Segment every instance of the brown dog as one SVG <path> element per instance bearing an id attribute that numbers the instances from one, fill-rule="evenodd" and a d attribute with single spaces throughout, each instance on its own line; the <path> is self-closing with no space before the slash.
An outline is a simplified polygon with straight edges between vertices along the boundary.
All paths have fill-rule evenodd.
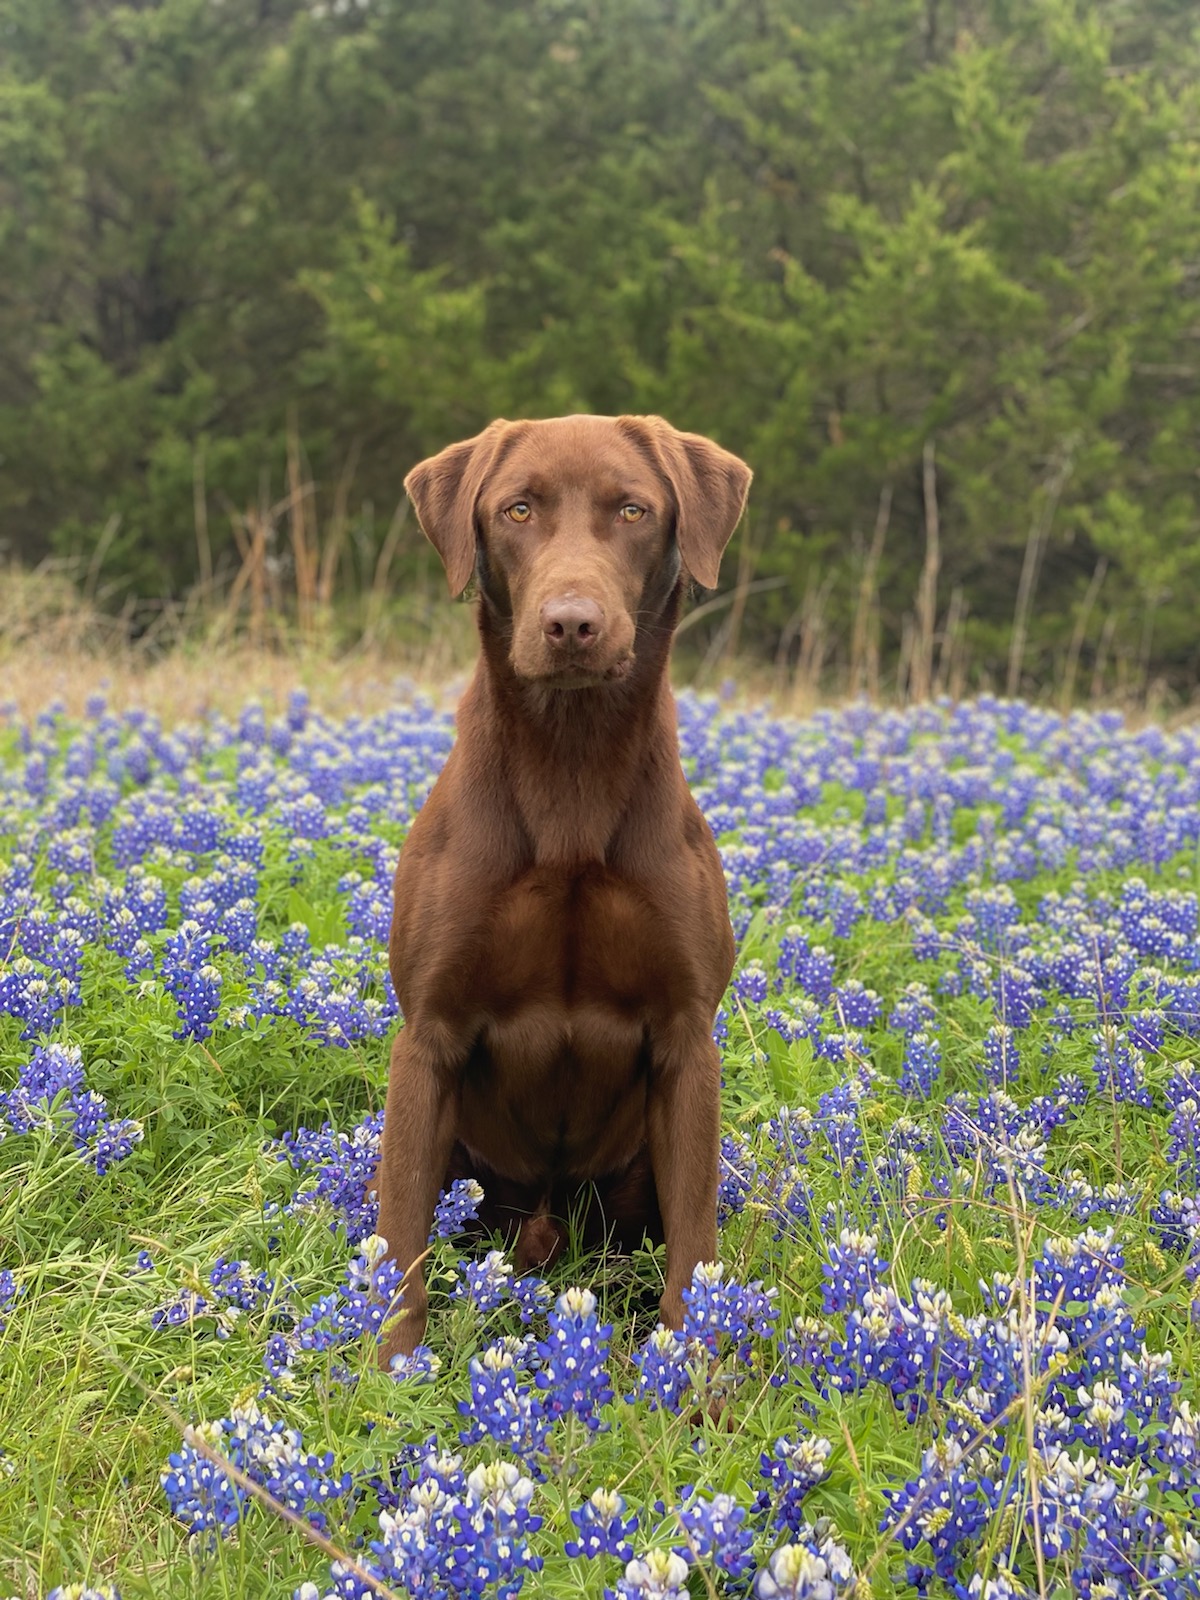
<path id="1" fill-rule="evenodd" d="M 713 588 L 722 554 L 742 511 L 752 474 L 743 462 L 704 438 L 679 432 L 659 418 L 577 416 L 539 422 L 502 422 L 418 465 L 405 481 L 423 529 L 440 554 L 455 596 L 477 576 L 481 660 L 458 711 L 458 741 L 404 845 L 395 879 L 389 963 L 405 1020 L 393 1047 L 377 1186 L 388 1255 L 405 1268 L 423 1255 L 439 1190 L 454 1177 L 476 1176 L 486 1193 L 480 1221 L 515 1236 L 517 1269 L 547 1264 L 562 1248 L 568 1214 L 580 1224 L 584 1243 L 666 1241 L 662 1318 L 678 1328 L 694 1265 L 715 1257 L 719 1137 L 719 1057 L 710 1033 L 735 955 L 722 869 L 712 835 L 689 792 L 680 764 L 667 663 L 687 574 Z M 381 1360 L 412 1351 L 424 1334 L 428 1297 L 418 1268 L 406 1280 L 403 1314 L 385 1332 Z"/>

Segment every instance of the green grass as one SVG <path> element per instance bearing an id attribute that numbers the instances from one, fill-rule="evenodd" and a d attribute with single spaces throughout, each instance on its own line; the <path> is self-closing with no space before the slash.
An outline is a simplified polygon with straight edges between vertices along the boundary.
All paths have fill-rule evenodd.
<path id="1" fill-rule="evenodd" d="M 72 1013 L 61 1037 L 82 1047 L 90 1086 L 107 1096 L 113 1113 L 142 1119 L 145 1142 L 102 1178 L 46 1133 L 0 1142 L 0 1265 L 14 1268 L 24 1291 L 0 1340 L 0 1591 L 26 1598 L 81 1578 L 119 1582 L 124 1596 L 286 1597 L 305 1578 L 326 1587 L 327 1556 L 267 1508 L 253 1509 L 235 1536 L 206 1549 L 170 1518 L 158 1477 L 185 1424 L 218 1417 L 260 1390 L 271 1307 L 248 1312 L 217 1339 L 211 1325 L 153 1332 L 150 1311 L 201 1280 L 217 1256 L 242 1257 L 285 1278 L 298 1301 L 332 1288 L 350 1252 L 319 1212 L 280 1215 L 298 1180 L 269 1146 L 282 1131 L 328 1119 L 347 1129 L 383 1102 L 387 1048 L 382 1040 L 344 1050 L 313 1045 L 292 1025 L 216 1034 L 205 1046 L 174 1039 L 174 1005 L 156 988 L 129 990 L 116 957 L 92 952 L 82 1008 Z M 677 1502 L 681 1484 L 696 1481 L 749 1499 L 759 1486 L 758 1457 L 779 1436 L 809 1425 L 833 1441 L 829 1476 L 807 1500 L 812 1516 L 830 1516 L 877 1596 L 891 1595 L 901 1565 L 880 1528 L 887 1488 L 914 1474 L 937 1413 L 915 1429 L 903 1424 L 883 1389 L 817 1400 L 810 1387 L 771 1384 L 773 1353 L 767 1344 L 723 1415 L 678 1417 L 616 1402 L 610 1430 L 589 1437 L 578 1423 L 558 1431 L 541 1502 L 546 1568 L 527 1593 L 599 1598 L 615 1567 L 567 1560 L 568 1512 L 597 1484 L 616 1486 L 636 1508 Z M 360 1475 L 383 1471 L 397 1450 L 435 1433 L 454 1439 L 468 1362 L 487 1338 L 519 1330 L 512 1311 L 495 1312 L 482 1331 L 473 1313 L 445 1297 L 458 1257 L 443 1243 L 431 1257 L 432 1341 L 443 1366 L 434 1385 L 398 1388 L 376 1370 L 368 1347 L 313 1361 L 298 1392 L 267 1407 L 301 1430 L 308 1450 L 334 1453 L 340 1469 Z M 1162 1114 L 1092 1096 L 1080 1118 L 1053 1135 L 1050 1164 L 1056 1173 L 1079 1169 L 1093 1185 L 1120 1180 L 1146 1197 L 1135 1215 L 1121 1220 L 1133 1310 L 1153 1348 L 1171 1348 L 1184 1396 L 1200 1401 L 1193 1376 L 1197 1344 L 1182 1267 L 1158 1250 L 1147 1212 L 1170 1181 Z M 1079 1231 L 1064 1217 L 980 1196 L 977 1172 L 948 1202 L 930 1199 L 916 1182 L 880 1244 L 901 1290 L 919 1276 L 949 1290 L 961 1315 L 981 1309 L 980 1279 L 1011 1270 L 1053 1233 Z M 811 1106 L 844 1072 L 735 1010 L 726 1051 L 725 1125 L 749 1140 L 780 1104 Z M 755 1200 L 723 1232 L 722 1255 L 732 1275 L 777 1286 L 782 1322 L 820 1312 L 821 1226 L 780 1241 Z M 554 1286 L 592 1285 L 615 1328 L 613 1367 L 618 1394 L 633 1385 L 629 1356 L 653 1323 L 663 1257 L 647 1251 L 630 1259 L 569 1256 L 551 1274 Z M 320 845 L 293 885 L 281 839 L 268 854 L 261 905 L 266 926 L 304 920 L 321 940 L 341 933 L 334 886 L 347 861 Z M 837 946 L 839 980 L 857 976 L 891 1002 L 907 981 L 933 973 L 914 962 L 905 930 L 865 922 Z M 956 1088 L 977 1088 L 981 1035 L 994 1019 L 990 1006 L 965 996 L 939 1002 L 943 1065 L 936 1101 Z M 1048 1091 L 1064 1070 L 1092 1077 L 1088 1028 L 1043 1057 L 1049 1026 L 1043 1013 L 1021 1040 L 1020 1100 Z M 906 1104 L 895 1090 L 901 1044 L 880 1025 L 867 1039 L 884 1084 L 864 1109 L 870 1163 L 897 1116 L 930 1117 L 931 1107 Z M 861 1200 L 814 1154 L 815 1211 L 831 1201 L 851 1225 Z M 1175 1063 L 1189 1059 L 1188 1041 L 1172 1039 L 1148 1069 L 1157 1104 Z M 772 960 L 781 929 L 756 919 L 739 958 Z M 364 1503 L 330 1533 L 343 1549 L 372 1532 L 374 1508 Z M 1072 880 L 1069 869 L 1016 887 L 1024 909 Z M 0 1018 L 0 1062 L 24 1060 L 17 1022 Z M 827 795 L 815 818 L 827 823 L 861 796 Z M 154 1254 L 153 1272 L 131 1272 L 137 1250 Z M 1154 881 L 1180 886 L 1177 863 Z M 660 1535 L 652 1510 L 639 1538 Z M 1014 1416 L 1007 1438 L 1020 1442 L 1022 1420 Z M 1003 1527 L 986 1547 L 1002 1555 Z M 797 1399 L 814 1401 L 811 1425 Z M 335 1381 L 344 1363 L 357 1381 Z"/>

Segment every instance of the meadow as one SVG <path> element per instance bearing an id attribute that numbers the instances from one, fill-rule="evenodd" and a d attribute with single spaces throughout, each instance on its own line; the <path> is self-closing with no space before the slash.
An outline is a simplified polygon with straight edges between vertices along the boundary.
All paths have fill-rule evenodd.
<path id="1" fill-rule="evenodd" d="M 385 955 L 393 861 L 454 737 L 449 704 L 402 683 L 355 710 L 304 693 L 176 718 L 105 703 L 0 707 L 0 1596 L 515 1596 L 674 1600 L 726 1593 L 809 1600 L 870 1596 L 1200 1596 L 1200 1406 L 1194 1375 L 1200 1221 L 1200 727 L 1132 727 L 1115 712 L 1056 713 L 993 697 L 892 710 L 859 703 L 789 718 L 718 695 L 680 697 L 682 760 L 722 850 L 740 956 L 715 1032 L 725 1060 L 720 1263 L 697 1272 L 683 1336 L 655 1327 L 662 1254 L 567 1256 L 544 1282 L 514 1277 L 496 1242 L 463 1237 L 475 1197 L 461 1189 L 444 1196 L 427 1266 L 433 1310 L 426 1349 L 388 1375 L 373 1359 L 383 1302 L 369 1194 L 395 1006 Z"/>

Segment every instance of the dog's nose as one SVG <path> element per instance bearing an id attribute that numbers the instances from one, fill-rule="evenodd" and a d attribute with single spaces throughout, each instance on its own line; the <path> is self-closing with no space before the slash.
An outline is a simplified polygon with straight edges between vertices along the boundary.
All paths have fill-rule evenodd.
<path id="1" fill-rule="evenodd" d="M 549 643 L 556 648 L 572 652 L 592 647 L 602 634 L 604 617 L 603 610 L 597 602 L 585 598 L 570 596 L 551 599 L 543 604 L 540 611 L 540 619 L 543 632 Z"/>

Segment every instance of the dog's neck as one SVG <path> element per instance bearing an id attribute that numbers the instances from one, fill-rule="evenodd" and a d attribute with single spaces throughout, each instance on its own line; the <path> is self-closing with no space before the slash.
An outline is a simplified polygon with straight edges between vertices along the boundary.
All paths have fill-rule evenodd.
<path id="1" fill-rule="evenodd" d="M 527 838 L 534 865 L 569 867 L 608 862 L 635 795 L 643 791 L 654 764 L 678 762 L 675 716 L 668 674 L 671 645 L 683 593 L 679 582 L 660 611 L 638 626 L 633 664 L 626 678 L 586 688 L 556 689 L 518 677 L 511 664 L 511 633 L 503 617 L 482 597 L 477 604 L 482 650 L 475 677 L 460 710 L 460 735 L 489 741 L 490 783 L 507 787 Z"/>

